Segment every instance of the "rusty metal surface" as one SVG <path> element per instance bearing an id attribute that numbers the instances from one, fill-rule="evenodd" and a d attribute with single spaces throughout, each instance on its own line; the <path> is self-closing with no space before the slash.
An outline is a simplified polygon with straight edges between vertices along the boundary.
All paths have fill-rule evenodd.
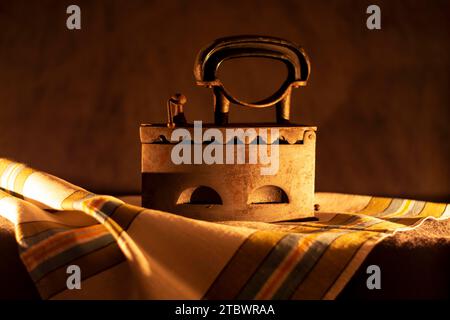
<path id="1" fill-rule="evenodd" d="M 213 88 L 214 99 L 215 125 L 226 125 L 228 122 L 228 116 L 230 103 L 248 107 L 261 108 L 276 105 L 276 118 L 278 124 L 289 123 L 290 113 L 291 89 L 296 87 L 305 86 L 310 74 L 310 65 L 309 58 L 301 47 L 291 42 L 279 38 L 264 36 L 235 36 L 217 39 L 198 53 L 194 66 L 194 74 L 197 85 Z M 269 97 L 257 102 L 245 102 L 235 97 L 228 92 L 216 74 L 219 67 L 222 62 L 227 60 L 244 57 L 262 57 L 282 61 L 287 66 L 288 72 L 287 78 L 281 86 L 279 90 Z"/>
<path id="2" fill-rule="evenodd" d="M 198 85 L 213 88 L 215 120 L 215 124 L 202 124 L 200 129 L 186 122 L 184 106 L 187 100 L 184 96 L 178 94 L 170 98 L 167 105 L 168 119 L 167 124 L 144 124 L 139 128 L 142 147 L 142 202 L 143 206 L 175 213 L 193 218 L 213 221 L 234 220 L 272 221 L 314 216 L 314 200 L 316 127 L 297 125 L 289 122 L 291 89 L 306 84 L 310 70 L 309 59 L 301 48 L 292 43 L 278 38 L 255 36 L 239 36 L 219 39 L 198 53 L 194 68 L 194 74 Z M 282 60 L 288 67 L 288 77 L 277 92 L 267 99 L 254 103 L 244 102 L 230 95 L 216 76 L 216 70 L 222 61 L 247 56 L 268 58 Z M 190 148 L 194 147 L 203 155 L 209 143 L 202 140 L 206 131 L 213 128 L 225 138 L 213 143 L 224 153 L 231 144 L 234 149 L 236 145 L 235 135 L 228 135 L 229 130 L 254 130 L 254 135 L 244 136 L 240 144 L 244 145 L 245 155 L 244 159 L 250 159 L 249 153 L 252 145 L 258 147 L 265 146 L 270 155 L 275 144 L 278 152 L 278 166 L 276 171 L 268 175 L 263 175 L 261 170 L 268 165 L 256 162 L 233 163 L 217 163 L 207 164 L 203 162 L 174 164 L 172 157 L 173 148 L 182 142 Z M 276 106 L 276 123 L 256 123 L 233 125 L 228 123 L 229 102 L 248 107 L 262 108 Z M 183 129 L 183 137 L 173 138 L 174 130 Z M 259 129 L 267 129 L 265 136 L 259 135 Z M 274 129 L 278 134 L 271 134 Z M 195 138 L 197 132 L 201 136 Z"/>
<path id="3" fill-rule="evenodd" d="M 302 139 L 304 143 L 279 145 L 279 154 L 280 160 L 278 173 L 266 176 L 260 174 L 262 164 L 210 164 L 186 164 L 176 165 L 172 162 L 170 157 L 173 144 L 142 144 L 142 202 L 144 207 L 158 209 L 176 213 L 190 217 L 207 220 L 241 220 L 274 221 L 292 218 L 307 217 L 313 216 L 315 153 L 315 143 L 316 137 L 314 131 L 304 131 L 305 127 L 297 130 L 303 131 L 306 138 Z M 180 201 L 184 192 L 188 192 L 192 188 L 197 188 L 203 186 L 212 188 L 220 197 L 222 203 L 208 203 L 211 199 L 203 199 L 205 204 L 191 203 L 187 201 Z M 280 188 L 288 198 L 277 203 L 260 198 L 266 194 L 258 194 L 258 189 L 268 186 Z M 280 189 L 273 188 L 275 192 Z"/>
<path id="4" fill-rule="evenodd" d="M 172 143 L 176 143 L 179 141 L 172 141 L 171 138 L 174 128 L 169 128 L 165 125 L 142 124 L 140 128 L 140 135 L 141 143 L 149 144 L 162 142 L 164 139 Z M 317 131 L 317 127 L 313 126 L 304 126 L 294 125 L 290 127 L 285 126 L 281 127 L 278 127 L 280 139 L 290 144 L 302 143 L 304 138 L 305 131 Z M 202 124 L 203 128 L 216 128 L 221 131 L 224 137 L 226 137 L 226 129 L 234 129 L 241 128 L 239 129 L 262 128 L 270 128 L 271 124 L 241 124 L 233 126 L 223 127 L 217 127 L 213 124 Z M 194 128 L 191 126 L 189 127 L 183 127 L 193 136 L 194 132 Z M 229 141 L 223 141 L 226 143 Z"/>

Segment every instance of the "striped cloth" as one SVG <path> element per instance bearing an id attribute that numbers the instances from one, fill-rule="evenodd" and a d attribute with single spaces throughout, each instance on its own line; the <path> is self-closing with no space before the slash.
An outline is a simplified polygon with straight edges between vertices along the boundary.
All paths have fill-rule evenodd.
<path id="1" fill-rule="evenodd" d="M 20 256 L 43 299 L 334 299 L 346 285 L 371 250 L 379 241 L 397 231 L 410 229 L 427 219 L 444 219 L 450 217 L 450 207 L 445 204 L 408 200 L 336 194 L 315 194 L 322 208 L 316 215 L 319 221 L 267 223 L 228 221 L 214 223 L 190 219 L 164 212 L 134 206 L 114 197 L 94 194 L 55 177 L 9 160 L 0 159 L 0 214 L 14 224 Z M 72 264 L 81 268 L 81 290 L 67 288 L 68 268 Z"/>

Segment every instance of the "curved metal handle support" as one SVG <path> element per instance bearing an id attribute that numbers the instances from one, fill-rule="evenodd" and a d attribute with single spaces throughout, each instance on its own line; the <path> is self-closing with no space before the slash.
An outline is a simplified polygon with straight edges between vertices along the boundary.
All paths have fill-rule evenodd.
<path id="1" fill-rule="evenodd" d="M 240 105 L 249 107 L 262 108 L 276 105 L 277 124 L 289 123 L 290 103 L 290 94 L 292 88 L 306 85 L 310 72 L 310 63 L 308 57 L 302 48 L 288 41 L 278 38 L 263 36 L 236 36 L 234 37 L 220 38 L 201 50 L 197 56 L 194 67 L 194 74 L 197 85 L 208 87 L 213 89 L 215 99 L 214 103 L 215 121 L 215 125 L 226 125 L 228 122 L 228 115 L 230 102 Z M 242 101 L 232 96 L 224 87 L 221 81 L 217 77 L 217 71 L 221 63 L 226 60 L 243 57 L 260 57 L 274 59 L 284 62 L 288 70 L 287 78 L 278 91 L 271 96 L 263 100 L 251 103 Z"/>

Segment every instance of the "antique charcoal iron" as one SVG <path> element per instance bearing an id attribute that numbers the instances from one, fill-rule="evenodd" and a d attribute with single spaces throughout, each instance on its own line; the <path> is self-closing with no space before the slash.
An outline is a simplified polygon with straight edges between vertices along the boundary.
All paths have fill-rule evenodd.
<path id="1" fill-rule="evenodd" d="M 184 112 L 185 96 L 178 94 L 169 99 L 167 107 L 168 115 L 168 124 L 141 124 L 140 131 L 142 150 L 142 203 L 144 207 L 167 211 L 193 218 L 213 221 L 234 220 L 275 221 L 314 216 L 314 188 L 316 127 L 291 124 L 289 119 L 291 92 L 292 88 L 306 85 L 310 72 L 310 63 L 303 49 L 288 41 L 272 37 L 258 36 L 237 36 L 219 39 L 198 53 L 194 67 L 194 74 L 197 85 L 213 88 L 215 124 L 187 123 Z M 216 75 L 219 66 L 223 61 L 241 57 L 260 57 L 280 60 L 286 64 L 288 71 L 287 79 L 275 94 L 259 102 L 249 103 L 237 99 L 228 92 Z M 227 124 L 230 103 L 248 107 L 261 108 L 276 106 L 276 124 Z"/>

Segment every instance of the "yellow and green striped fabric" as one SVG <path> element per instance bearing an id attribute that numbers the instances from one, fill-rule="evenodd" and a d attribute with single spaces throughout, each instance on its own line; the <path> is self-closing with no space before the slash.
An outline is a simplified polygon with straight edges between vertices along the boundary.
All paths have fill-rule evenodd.
<path id="1" fill-rule="evenodd" d="M 217 223 L 189 219 L 172 214 L 131 205 L 111 196 L 97 195 L 48 174 L 34 170 L 23 164 L 0 158 L 0 214 L 15 225 L 20 256 L 43 299 L 334 299 L 345 286 L 372 249 L 379 241 L 399 230 L 411 229 L 427 219 L 445 219 L 450 217 L 449 205 L 421 201 L 335 194 L 316 194 L 318 201 L 323 203 L 322 208 L 316 215 L 319 221 L 267 223 L 226 221 Z M 80 290 L 68 290 L 67 285 L 67 268 L 71 265 L 80 266 L 82 281 Z"/>

